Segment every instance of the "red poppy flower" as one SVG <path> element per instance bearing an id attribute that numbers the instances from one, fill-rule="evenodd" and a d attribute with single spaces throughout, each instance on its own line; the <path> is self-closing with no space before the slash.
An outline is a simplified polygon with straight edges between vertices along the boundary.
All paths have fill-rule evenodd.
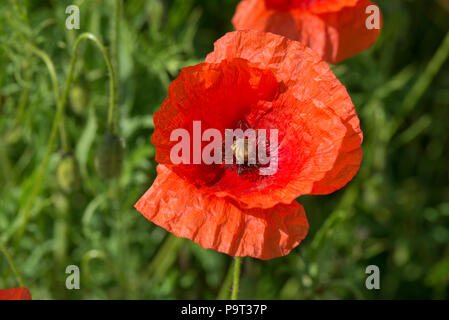
<path id="1" fill-rule="evenodd" d="M 238 6 L 232 21 L 234 26 L 238 30 L 244 30 L 248 29 L 276 33 L 301 42 L 314 50 L 326 61 L 332 63 L 337 63 L 358 53 L 372 46 L 376 41 L 380 32 L 380 25 L 376 28 L 368 29 L 365 22 L 370 19 L 371 13 L 366 9 L 374 3 L 368 0 L 243 0 Z M 381 15 L 378 21 L 381 25 Z"/>
<path id="2" fill-rule="evenodd" d="M 183 69 L 178 77 L 169 87 L 168 97 L 154 117 L 155 129 L 152 141 L 156 148 L 156 161 L 160 163 L 157 177 L 153 185 L 137 203 L 136 208 L 149 220 L 180 237 L 189 238 L 202 246 L 235 256 L 250 256 L 262 259 L 270 259 L 288 254 L 307 234 L 308 224 L 303 207 L 294 200 L 301 195 L 330 193 L 344 186 L 355 174 L 360 166 L 362 134 L 354 107 L 348 94 L 326 64 L 311 50 L 300 43 L 274 34 L 252 31 L 237 31 L 227 34 L 215 43 L 215 52 L 208 55 L 205 63 Z M 277 170 L 271 175 L 261 175 L 257 164 L 251 166 L 246 163 L 232 167 L 221 163 L 173 164 L 170 154 L 177 142 L 171 139 L 172 132 L 180 127 L 186 130 L 192 138 L 195 134 L 192 123 L 201 121 L 202 130 L 213 128 L 224 134 L 226 129 L 249 128 L 261 131 L 278 130 L 277 157 L 269 153 L 270 161 L 276 162 Z M 200 141 L 203 152 L 206 142 Z M 188 158 L 195 157 L 191 151 Z"/>
<path id="3" fill-rule="evenodd" d="M 20 288 L 16 288 L 6 289 L 0 290 L 0 300 L 31 300 L 31 295 L 27 288 L 22 287 Z"/>

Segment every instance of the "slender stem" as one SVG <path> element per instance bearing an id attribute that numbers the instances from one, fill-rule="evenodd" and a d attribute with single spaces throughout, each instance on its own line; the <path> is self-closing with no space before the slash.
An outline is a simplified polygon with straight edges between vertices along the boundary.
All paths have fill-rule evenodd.
<path id="1" fill-rule="evenodd" d="M 58 106 L 60 98 L 59 86 L 55 69 L 54 65 L 50 57 L 43 51 L 39 49 L 33 45 L 29 44 L 30 51 L 42 59 L 46 66 L 48 70 L 51 79 L 55 101 L 56 105 Z M 70 150 L 70 143 L 67 134 L 65 121 L 64 116 L 61 120 L 59 129 L 60 131 L 60 135 L 61 139 L 62 147 L 65 153 L 68 153 Z"/>
<path id="2" fill-rule="evenodd" d="M 25 287 L 25 284 L 23 278 L 15 264 L 13 260 L 6 247 L 0 237 L 0 251 L 5 255 L 6 259 L 15 275 L 18 282 L 21 287 Z"/>
<path id="3" fill-rule="evenodd" d="M 114 89 L 115 97 L 114 112 L 115 116 L 112 120 L 114 124 L 114 130 L 117 131 L 118 129 L 118 114 L 117 116 L 118 109 L 118 105 L 120 98 L 120 93 L 117 86 L 119 81 L 120 81 L 119 76 L 119 49 L 120 27 L 120 17 L 122 5 L 122 0 L 116 0 L 114 3 L 114 16 L 112 20 L 111 37 L 111 51 L 110 49 L 111 62 L 117 81 L 115 81 L 115 85 Z"/>
<path id="4" fill-rule="evenodd" d="M 234 269 L 233 280 L 233 284 L 231 296 L 231 300 L 237 300 L 238 296 L 239 287 L 240 277 L 241 261 L 241 257 L 236 257 L 235 260 Z"/>
<path id="5" fill-rule="evenodd" d="M 74 67 L 77 60 L 77 51 L 80 44 L 83 39 L 90 40 L 95 44 L 102 54 L 109 73 L 109 90 L 110 88 L 109 97 L 108 122 L 108 131 L 112 134 L 116 134 L 117 127 L 115 123 L 116 95 L 117 86 L 116 75 L 110 59 L 106 50 L 102 43 L 91 33 L 83 33 L 77 38 L 72 56 L 71 70 L 65 86 L 62 98 L 62 102 L 65 104 L 73 77 L 74 73 Z"/>
<path id="6" fill-rule="evenodd" d="M 83 33 L 76 40 L 72 55 L 69 73 L 66 79 L 62 96 L 60 97 L 57 110 L 52 127 L 44 158 L 38 170 L 37 178 L 34 181 L 34 185 L 28 201 L 21 214 L 21 220 L 18 221 L 19 226 L 18 239 L 20 240 L 24 232 L 29 219 L 31 209 L 34 207 L 35 200 L 40 191 L 45 175 L 56 138 L 58 132 L 58 128 L 64 114 L 70 86 L 73 81 L 75 65 L 78 57 L 77 53 L 81 42 L 86 39 L 94 42 L 101 52 L 103 56 L 110 75 L 110 88 L 109 107 L 108 126 L 109 130 L 113 135 L 115 132 L 114 120 L 115 102 L 115 91 L 116 83 L 115 74 L 106 50 L 100 41 L 91 33 Z M 16 226 L 8 229 L 7 239 L 16 231 Z"/>
<path id="7" fill-rule="evenodd" d="M 15 183 L 16 179 L 15 176 L 15 172 L 12 165 L 8 155 L 7 150 L 2 142 L 1 144 L 0 142 L 0 164 L 2 175 L 4 178 L 5 183 L 0 186 L 0 191 L 4 188 L 9 186 L 11 184 Z"/>
<path id="8" fill-rule="evenodd" d="M 28 104 L 29 97 L 30 91 L 30 86 L 31 72 L 29 67 L 25 66 L 24 84 L 22 90 L 19 100 L 18 106 L 17 109 L 18 111 L 13 123 L 11 132 L 7 139 L 5 139 L 9 142 L 10 142 L 15 139 L 14 138 L 15 130 L 19 128 L 21 122 L 25 112 L 25 109 Z"/>
<path id="9" fill-rule="evenodd" d="M 233 278 L 234 268 L 233 270 L 234 264 L 235 263 L 231 263 L 229 267 L 226 275 L 224 280 L 217 297 L 217 300 L 226 300 L 229 296 L 230 289 Z"/>
<path id="10" fill-rule="evenodd" d="M 153 278 L 157 280 L 161 278 L 176 260 L 177 254 L 180 246 L 184 238 L 177 237 L 173 234 L 169 234 L 151 262 L 148 269 L 148 276 Z"/>
<path id="11" fill-rule="evenodd" d="M 390 139 L 393 137 L 405 120 L 407 115 L 413 110 L 430 85 L 432 81 L 449 56 L 449 30 L 444 39 L 424 71 L 416 82 L 409 93 L 404 100 L 402 107 L 397 116 L 395 121 L 391 125 L 389 137 Z"/>

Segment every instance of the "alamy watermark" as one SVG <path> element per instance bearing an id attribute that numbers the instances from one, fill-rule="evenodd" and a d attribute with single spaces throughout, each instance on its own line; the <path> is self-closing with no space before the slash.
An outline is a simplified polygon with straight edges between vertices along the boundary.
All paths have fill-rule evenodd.
<path id="1" fill-rule="evenodd" d="M 381 15 L 379 7 L 376 5 L 370 5 L 366 7 L 365 13 L 369 15 L 365 22 L 365 25 L 368 30 L 372 30 L 375 29 L 379 30 L 381 26 Z"/>
<path id="2" fill-rule="evenodd" d="M 70 290 L 79 290 L 80 288 L 80 270 L 78 266 L 74 265 L 69 265 L 64 272 L 70 276 L 67 276 L 65 284 L 67 289 Z"/>
<path id="3" fill-rule="evenodd" d="M 76 29 L 80 29 L 80 11 L 78 6 L 74 5 L 69 5 L 66 9 L 65 13 L 70 15 L 66 18 L 66 22 L 65 24 L 67 29 L 70 30 Z"/>
<path id="4" fill-rule="evenodd" d="M 370 265 L 366 268 L 365 273 L 369 275 L 366 279 L 365 284 L 366 288 L 369 290 L 377 289 L 378 291 L 380 288 L 380 270 L 378 266 L 374 265 Z"/>

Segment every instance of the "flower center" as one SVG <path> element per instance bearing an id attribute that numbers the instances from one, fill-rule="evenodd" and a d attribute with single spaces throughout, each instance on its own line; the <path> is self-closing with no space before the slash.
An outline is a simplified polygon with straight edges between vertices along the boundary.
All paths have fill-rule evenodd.
<path id="1" fill-rule="evenodd" d="M 247 138 L 238 138 L 233 142 L 232 149 L 233 153 L 236 160 L 238 164 L 248 164 L 250 155 L 255 155 L 256 150 L 256 146 L 252 143 L 249 143 L 249 139 Z"/>
<path id="2" fill-rule="evenodd" d="M 257 180 L 263 177 L 259 175 L 259 169 L 262 165 L 258 162 L 257 155 L 257 142 L 252 142 L 252 140 L 247 137 L 243 137 L 239 138 L 235 138 L 231 148 L 233 155 L 233 164 L 226 164 L 225 167 L 226 168 L 237 173 L 237 175 L 242 176 L 249 179 Z"/>

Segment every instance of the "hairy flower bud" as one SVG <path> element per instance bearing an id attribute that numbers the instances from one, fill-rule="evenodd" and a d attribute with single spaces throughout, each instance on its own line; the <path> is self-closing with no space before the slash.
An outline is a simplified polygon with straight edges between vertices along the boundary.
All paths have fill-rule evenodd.
<path id="1" fill-rule="evenodd" d="M 106 179 L 115 177 L 120 174 L 123 160 L 123 146 L 121 141 L 119 137 L 115 135 L 105 134 L 102 138 L 97 148 L 96 159 L 95 163 L 97 171 L 100 177 Z"/>
<path id="2" fill-rule="evenodd" d="M 81 180 L 80 176 L 79 167 L 76 159 L 71 152 L 63 155 L 61 159 L 57 168 L 57 178 L 58 184 L 63 191 L 67 193 L 71 193 L 78 190 L 80 187 L 80 180 Z"/>
<path id="3" fill-rule="evenodd" d="M 84 112 L 86 108 L 87 102 L 85 90 L 82 86 L 78 85 L 76 85 L 71 89 L 69 93 L 70 105 L 72 109 L 76 114 L 80 115 L 84 114 Z"/>

